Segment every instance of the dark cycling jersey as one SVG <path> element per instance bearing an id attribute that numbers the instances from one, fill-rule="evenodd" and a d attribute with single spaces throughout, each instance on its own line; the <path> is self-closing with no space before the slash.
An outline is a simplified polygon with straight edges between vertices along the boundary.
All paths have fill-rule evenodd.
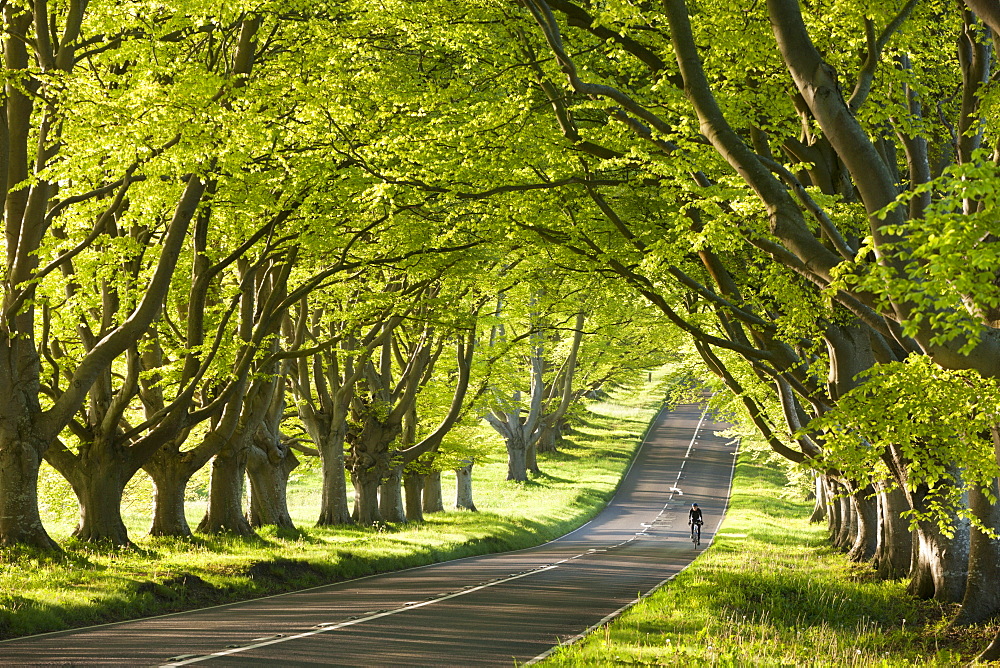
<path id="1" fill-rule="evenodd" d="M 703 524 L 702 512 L 701 508 L 691 508 L 689 511 L 689 524 L 694 523 L 699 524 Z"/>

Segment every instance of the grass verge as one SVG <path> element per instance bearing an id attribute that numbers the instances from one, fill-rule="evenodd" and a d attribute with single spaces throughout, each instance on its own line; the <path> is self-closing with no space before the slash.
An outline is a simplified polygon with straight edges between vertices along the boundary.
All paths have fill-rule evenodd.
<path id="1" fill-rule="evenodd" d="M 577 644 L 559 650 L 539 665 L 548 667 L 591 665 L 723 666 L 953 666 L 968 662 L 989 643 L 996 631 L 984 628 L 950 631 L 946 627 L 947 610 L 932 602 L 917 601 L 906 594 L 904 581 L 876 582 L 869 567 L 852 563 L 828 545 L 825 526 L 807 523 L 813 504 L 790 498 L 784 473 L 749 453 L 741 455 L 736 469 L 730 510 L 713 545 L 674 580 Z"/>
<path id="2" fill-rule="evenodd" d="M 177 611 L 250 598 L 456 558 L 527 547 L 556 538 L 593 517 L 609 500 L 662 400 L 663 387 L 656 379 L 640 388 L 615 394 L 611 400 L 591 404 L 560 452 L 540 458 L 542 474 L 523 484 L 505 482 L 506 462 L 499 454 L 477 465 L 474 472 L 477 512 L 450 512 L 431 514 L 424 523 L 365 528 L 304 528 L 289 535 L 265 526 L 256 540 L 200 535 L 191 540 L 138 538 L 133 549 L 105 549 L 64 538 L 62 554 L 17 548 L 0 548 L 0 639 Z M 318 514 L 318 486 L 307 495 L 300 482 L 298 494 L 313 499 L 312 518 Z M 309 515 L 309 507 L 298 510 Z"/>

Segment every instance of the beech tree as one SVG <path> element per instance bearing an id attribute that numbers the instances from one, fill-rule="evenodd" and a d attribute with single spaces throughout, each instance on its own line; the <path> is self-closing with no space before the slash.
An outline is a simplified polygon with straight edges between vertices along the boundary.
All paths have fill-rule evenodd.
<path id="1" fill-rule="evenodd" d="M 597 166 L 632 165 L 661 190 L 673 190 L 682 206 L 666 204 L 659 212 L 685 226 L 692 245 L 680 253 L 697 252 L 702 268 L 698 274 L 679 265 L 683 255 L 668 259 L 666 273 L 693 295 L 714 305 L 724 337 L 698 326 L 651 284 L 661 277 L 639 275 L 622 261 L 616 270 L 661 303 L 664 313 L 695 337 L 704 360 L 742 399 L 767 438 L 784 448 L 761 406 L 722 359 L 735 352 L 757 374 L 772 379 L 788 425 L 806 448 L 794 457 L 822 464 L 823 431 L 800 431 L 812 416 L 823 415 L 865 379 L 857 374 L 879 363 L 899 362 L 911 355 L 925 356 L 943 369 L 971 369 L 986 379 L 996 377 L 992 236 L 977 224 L 977 213 L 990 211 L 989 188 L 971 185 L 992 178 L 989 119 L 991 98 L 980 93 L 990 72 L 988 38 L 972 13 L 902 2 L 868 6 L 847 2 L 804 8 L 798 2 L 775 0 L 746 15 L 742 9 L 702 2 L 695 22 L 682 1 L 665 3 L 663 11 L 621 3 L 597 5 L 559 1 L 524 3 L 565 86 L 543 68 L 537 75 L 564 136 Z M 747 280 L 757 277 L 781 278 L 822 310 L 786 309 L 787 319 L 825 321 L 817 339 L 828 349 L 829 391 L 817 393 L 816 375 L 803 369 L 808 342 L 772 328 L 739 284 L 759 290 L 767 284 Z M 927 519 L 919 521 L 914 577 L 916 592 L 951 601 L 979 594 L 964 587 L 963 542 Z M 909 458 L 896 444 L 883 444 L 897 485 L 917 492 L 908 499 L 919 516 L 927 518 L 927 491 L 934 485 L 962 484 L 959 473 L 973 458 L 948 462 L 949 476 L 925 476 L 926 451 Z M 620 191 L 586 193 L 635 254 L 649 255 L 653 236 L 638 224 L 642 207 Z M 574 244 L 607 263 L 607 246 L 595 250 L 593 240 L 549 229 L 547 238 Z M 865 46 L 861 63 L 838 46 L 851 33 Z M 729 258 L 738 250 L 746 264 L 738 271 Z M 944 453 L 944 443 L 925 443 L 930 452 Z M 663 180 L 669 175 L 690 186 L 679 188 Z M 867 450 L 872 444 L 859 433 L 856 446 Z M 957 36 L 958 54 L 948 45 Z"/>
<path id="2" fill-rule="evenodd" d="M 4 3 L 3 55 L 7 73 L 2 169 L 7 260 L 4 284 L 3 345 L 5 365 L 0 374 L 9 385 L 0 448 L 0 542 L 55 547 L 39 521 L 36 489 L 39 462 L 103 376 L 106 390 L 107 373 L 116 358 L 132 346 L 159 313 L 191 221 L 206 190 L 204 144 L 185 130 L 184 113 L 155 128 L 143 123 L 122 133 L 138 140 L 125 151 L 103 144 L 88 147 L 75 132 L 69 108 L 101 79 L 96 68 L 78 68 L 79 63 L 120 48 L 123 33 L 149 35 L 146 25 L 125 8 L 89 7 L 84 2 L 53 6 L 41 1 L 28 8 L 15 3 Z M 135 241 L 157 241 L 140 282 L 133 271 L 136 290 L 120 307 L 114 304 L 74 365 L 58 362 L 59 374 L 70 376 L 65 388 L 43 402 L 40 396 L 40 360 L 36 324 L 39 280 L 57 270 L 82 265 L 83 257 L 126 206 L 132 186 L 148 177 L 142 169 L 169 149 L 176 157 L 158 216 L 144 221 Z M 238 36 L 227 53 L 226 66 L 211 78 L 203 78 L 191 107 L 225 105 L 236 88 L 231 81 L 249 72 L 258 17 L 243 15 L 230 28 Z M 103 425 L 104 434 L 94 439 L 106 444 L 124 400 L 93 414 L 94 425 Z M 71 171 L 76 162 L 61 159 L 81 150 L 104 168 L 94 175 Z M 128 55 L 145 65 L 140 48 Z M 173 213 L 163 218 L 164 205 L 173 207 Z M 113 288 L 104 296 L 118 300 Z M 80 479 L 77 490 L 87 497 Z"/>
<path id="3" fill-rule="evenodd" d="M 351 404 L 351 423 L 346 438 L 349 448 L 347 463 L 355 489 L 355 521 L 368 525 L 383 521 L 406 522 L 400 489 L 403 468 L 418 457 L 436 447 L 459 418 L 469 386 L 471 360 L 475 347 L 475 326 L 458 332 L 433 321 L 418 318 L 412 327 L 395 330 L 395 336 L 385 337 L 375 355 L 365 363 L 365 371 Z M 444 337 L 450 338 L 460 336 L 456 352 L 460 373 L 456 381 L 450 408 L 435 430 L 416 443 L 393 447 L 403 430 L 404 421 L 412 415 L 417 396 L 443 349 Z M 434 299 L 440 295 L 438 285 L 425 285 L 423 297 Z"/>

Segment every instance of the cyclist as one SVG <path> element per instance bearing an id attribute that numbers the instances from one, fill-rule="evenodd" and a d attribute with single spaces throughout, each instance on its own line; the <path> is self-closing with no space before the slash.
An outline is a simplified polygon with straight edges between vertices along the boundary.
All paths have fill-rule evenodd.
<path id="1" fill-rule="evenodd" d="M 689 511 L 689 524 L 691 527 L 692 535 L 694 535 L 696 524 L 699 528 L 698 531 L 700 532 L 700 526 L 704 524 L 702 511 L 699 507 L 697 503 L 693 503 Z"/>

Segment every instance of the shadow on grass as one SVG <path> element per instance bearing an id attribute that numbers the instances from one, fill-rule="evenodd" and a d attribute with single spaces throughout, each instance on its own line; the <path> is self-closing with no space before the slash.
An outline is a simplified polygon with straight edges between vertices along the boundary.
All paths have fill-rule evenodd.
<path id="1" fill-rule="evenodd" d="M 533 473 L 531 481 L 538 484 L 547 483 L 570 483 L 575 482 L 571 479 L 555 476 L 548 473 L 543 469 L 540 473 L 534 474 Z"/>

